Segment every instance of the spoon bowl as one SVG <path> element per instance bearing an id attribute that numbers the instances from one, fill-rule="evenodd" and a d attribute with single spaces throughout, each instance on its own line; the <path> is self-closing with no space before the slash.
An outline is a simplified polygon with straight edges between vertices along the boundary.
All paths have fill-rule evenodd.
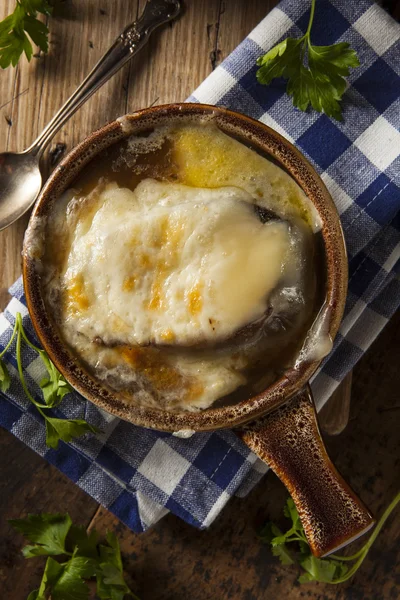
<path id="1" fill-rule="evenodd" d="M 19 153 L 8 153 L 0 153 L 0 230 L 4 229 L 22 216 L 34 203 L 40 191 L 42 184 L 42 176 L 39 167 L 38 157 L 29 152 Z"/>

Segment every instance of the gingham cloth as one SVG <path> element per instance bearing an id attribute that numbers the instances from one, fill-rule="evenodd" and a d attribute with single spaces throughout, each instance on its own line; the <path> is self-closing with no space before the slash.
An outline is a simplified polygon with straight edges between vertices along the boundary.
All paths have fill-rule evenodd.
<path id="1" fill-rule="evenodd" d="M 349 292 L 344 321 L 332 352 L 312 383 L 318 407 L 323 404 L 346 374 L 356 363 L 393 314 L 400 302 L 400 283 L 397 275 L 400 255 L 399 226 L 400 186 L 400 27 L 382 9 L 368 1 L 318 0 L 312 35 L 313 43 L 324 45 L 347 40 L 358 53 L 362 67 L 352 71 L 342 105 L 344 121 L 339 123 L 315 112 L 303 113 L 295 109 L 284 91 L 284 81 L 276 80 L 268 88 L 257 84 L 255 60 L 286 36 L 300 36 L 307 28 L 309 9 L 308 0 L 284 0 L 252 31 L 248 37 L 194 93 L 190 100 L 225 106 L 245 113 L 271 126 L 299 147 L 318 170 L 337 204 L 346 237 L 350 266 Z M 16 371 L 15 349 L 11 348 L 6 357 L 12 380 L 11 389 L 0 398 L 0 423 L 55 466 L 135 531 L 143 531 L 169 510 L 198 528 L 208 527 L 232 495 L 245 495 L 258 481 L 267 468 L 231 431 L 195 434 L 190 440 L 136 427 L 103 413 L 77 395 L 71 393 L 53 413 L 70 418 L 82 417 L 105 431 L 101 435 L 85 437 L 69 444 L 61 443 L 57 452 L 45 446 L 45 427 L 35 408 L 25 399 Z M 37 344 L 25 305 L 21 280 L 10 289 L 13 298 L 0 320 L 0 347 L 4 347 L 9 339 L 17 310 L 23 314 L 26 331 Z M 37 384 L 43 375 L 41 363 L 30 349 L 24 348 L 23 365 L 30 388 L 40 394 Z"/>

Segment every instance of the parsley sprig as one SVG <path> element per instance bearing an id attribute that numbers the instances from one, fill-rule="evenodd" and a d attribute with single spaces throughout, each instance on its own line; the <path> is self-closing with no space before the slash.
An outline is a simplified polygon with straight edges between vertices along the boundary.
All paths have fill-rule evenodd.
<path id="1" fill-rule="evenodd" d="M 329 46 L 313 46 L 310 37 L 314 16 L 316 0 L 312 0 L 308 27 L 304 36 L 298 39 L 294 38 L 287 38 L 278 44 L 257 60 L 258 69 L 256 75 L 258 81 L 262 84 L 269 85 L 274 78 L 282 77 L 288 80 L 287 87 L 287 92 L 292 98 L 294 106 L 305 112 L 310 104 L 316 111 L 321 112 L 338 120 L 342 120 L 342 115 L 339 103 L 346 88 L 346 82 L 345 77 L 350 74 L 350 68 L 354 68 L 360 65 L 356 52 L 345 41 Z"/>
<path id="2" fill-rule="evenodd" d="M 123 600 L 126 596 L 139 600 L 126 583 L 124 579 L 122 559 L 118 540 L 113 533 L 107 532 L 106 543 L 100 544 L 98 532 L 94 529 L 87 533 L 84 527 L 73 525 L 69 514 L 39 514 L 29 516 L 25 519 L 9 520 L 10 524 L 32 543 L 24 547 L 22 551 L 25 558 L 48 556 L 39 588 L 30 593 L 27 600 L 66 600 L 87 600 L 89 596 L 89 588 L 86 582 L 96 579 L 96 595 L 102 600 Z M 61 556 L 61 563 L 52 556 Z"/>
<path id="3" fill-rule="evenodd" d="M 4 69 L 11 65 L 15 67 L 20 57 L 24 52 L 29 62 L 33 53 L 32 42 L 40 48 L 43 52 L 48 52 L 48 29 L 45 23 L 44 23 L 37 18 L 39 13 L 48 16 L 52 14 L 52 3 L 47 0 L 17 0 L 14 12 L 0 22 L 0 67 Z"/>
<path id="4" fill-rule="evenodd" d="M 300 583 L 315 581 L 333 584 L 339 584 L 351 578 L 360 567 L 374 542 L 379 534 L 387 519 L 400 501 L 400 491 L 386 509 L 379 520 L 367 542 L 353 555 L 345 556 L 333 554 L 326 558 L 316 558 L 311 552 L 298 514 L 292 499 L 288 499 L 284 508 L 284 515 L 292 521 L 292 525 L 284 534 L 275 523 L 267 522 L 259 534 L 260 539 L 265 543 L 270 544 L 273 555 L 277 556 L 283 565 L 299 565 L 303 571 L 299 578 Z"/>
<path id="5" fill-rule="evenodd" d="M 46 426 L 46 444 L 56 450 L 60 439 L 66 442 L 89 432 L 98 433 L 99 429 L 89 424 L 84 419 L 62 419 L 49 416 L 47 411 L 58 406 L 66 394 L 72 392 L 72 388 L 50 360 L 45 351 L 34 345 L 29 339 L 24 331 L 21 314 L 17 313 L 12 335 L 8 343 L 0 355 L 0 391 L 5 392 L 9 389 L 11 382 L 7 367 L 2 358 L 10 347 L 16 337 L 16 357 L 19 376 L 25 395 L 35 406 L 45 420 Z M 22 364 L 21 352 L 22 340 L 39 355 L 46 368 L 48 376 L 43 378 L 40 384 L 42 390 L 44 402 L 40 402 L 32 395 L 27 386 Z"/>

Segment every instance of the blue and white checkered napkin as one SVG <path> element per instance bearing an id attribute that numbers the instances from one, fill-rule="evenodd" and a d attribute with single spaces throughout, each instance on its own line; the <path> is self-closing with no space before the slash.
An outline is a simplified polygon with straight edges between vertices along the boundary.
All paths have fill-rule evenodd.
<path id="1" fill-rule="evenodd" d="M 340 213 L 348 247 L 350 272 L 349 291 L 345 317 L 333 351 L 312 383 L 319 407 L 323 404 L 346 374 L 355 364 L 387 322 L 400 303 L 399 261 L 400 257 L 400 99 L 400 27 L 382 9 L 366 0 L 318 0 L 312 33 L 313 43 L 324 45 L 347 40 L 358 53 L 362 66 L 352 72 L 342 105 L 344 121 L 339 123 L 313 111 L 306 114 L 294 109 L 281 80 L 276 80 L 267 88 L 257 83 L 255 62 L 258 57 L 286 36 L 300 36 L 308 26 L 309 0 L 283 0 L 250 34 L 247 38 L 195 92 L 190 100 L 226 106 L 245 113 L 273 127 L 299 147 L 315 166 L 333 196 Z M 135 531 L 142 531 L 170 511 L 197 527 L 208 527 L 232 495 L 244 496 L 258 481 L 267 468 L 231 431 L 197 434 L 186 440 L 134 426 L 104 413 L 74 393 L 67 396 L 55 413 L 59 416 L 82 417 L 105 432 L 66 444 L 61 442 L 58 452 L 46 447 L 44 425 L 35 408 L 25 399 L 16 371 L 15 348 L 6 355 L 13 382 L 6 396 L 0 396 L 0 423 L 64 473 Z M 17 311 L 23 313 L 26 330 L 37 343 L 24 302 L 22 285 L 20 280 L 11 288 L 12 300 L 0 320 L 0 348 L 7 345 Z M 37 383 L 44 374 L 40 361 L 25 347 L 23 365 L 30 388 L 40 394 Z"/>

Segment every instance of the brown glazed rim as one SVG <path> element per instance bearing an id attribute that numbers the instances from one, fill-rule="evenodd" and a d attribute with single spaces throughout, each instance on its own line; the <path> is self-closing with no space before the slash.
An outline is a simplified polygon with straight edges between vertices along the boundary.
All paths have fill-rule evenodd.
<path id="1" fill-rule="evenodd" d="M 223 131 L 242 140 L 260 152 L 269 154 L 290 173 L 316 207 L 322 221 L 322 233 L 325 247 L 327 279 L 326 288 L 326 301 L 330 309 L 327 313 L 327 330 L 333 340 L 337 333 L 343 313 L 347 289 L 347 259 L 343 235 L 337 210 L 324 184 L 312 166 L 294 146 L 278 133 L 260 122 L 241 114 L 219 107 L 200 104 L 183 103 L 159 106 L 145 109 L 112 122 L 92 133 L 66 156 L 55 170 L 43 188 L 33 211 L 24 241 L 34 239 L 37 218 L 49 216 L 53 204 L 64 190 L 68 188 L 85 165 L 103 149 L 131 135 L 158 125 L 187 120 L 198 122 L 210 119 Z M 40 262 L 23 250 L 23 279 L 28 308 L 36 331 L 44 348 L 59 370 L 77 391 L 100 408 L 137 425 L 166 431 L 193 430 L 197 431 L 233 427 L 252 420 L 280 406 L 306 384 L 319 365 L 320 361 L 302 364 L 297 370 L 292 369 L 284 373 L 282 377 L 261 393 L 236 405 L 217 408 L 210 408 L 200 412 L 169 412 L 159 409 L 137 406 L 125 402 L 84 369 L 59 337 L 57 330 L 47 312 L 41 290 Z"/>

